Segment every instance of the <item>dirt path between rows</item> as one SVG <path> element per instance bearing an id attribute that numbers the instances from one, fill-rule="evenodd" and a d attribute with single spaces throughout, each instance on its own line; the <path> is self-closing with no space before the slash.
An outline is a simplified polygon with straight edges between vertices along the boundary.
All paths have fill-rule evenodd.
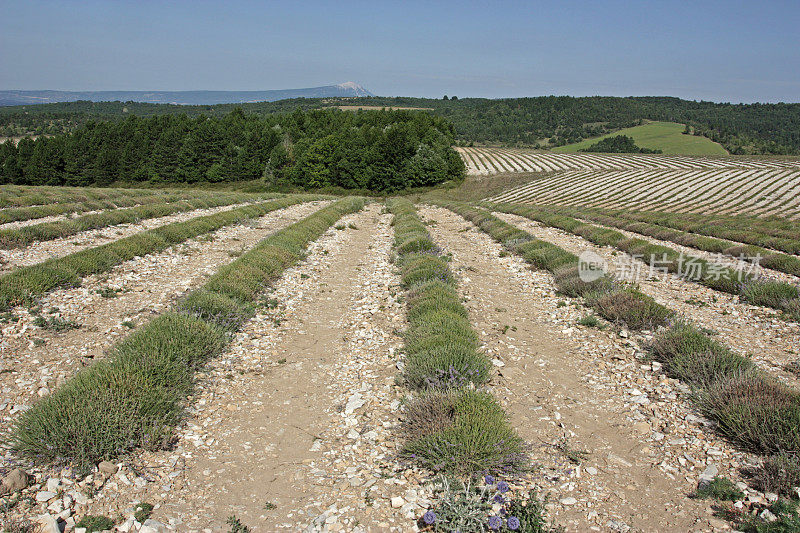
<path id="1" fill-rule="evenodd" d="M 601 247 L 593 244 L 585 239 L 555 228 L 546 227 L 522 217 L 494 212 L 498 217 L 538 238 L 553 243 L 577 255 L 586 250 L 592 250 L 604 258 L 609 266 L 618 265 L 618 271 L 627 269 L 624 265 L 640 265 L 640 273 L 635 279 L 641 291 L 700 326 L 718 332 L 720 340 L 742 354 L 751 354 L 754 361 L 767 370 L 794 386 L 800 386 L 800 380 L 796 374 L 785 370 L 783 366 L 800 358 L 800 324 L 780 319 L 778 311 L 742 303 L 738 296 L 719 292 L 699 284 L 681 279 L 671 274 L 666 275 L 655 270 L 651 275 L 649 267 L 627 254 L 609 246 Z"/>
<path id="2" fill-rule="evenodd" d="M 702 431 L 703 420 L 692 413 L 681 398 L 681 385 L 657 372 L 658 367 L 645 362 L 636 343 L 609 330 L 603 331 L 575 326 L 577 319 L 588 313 L 574 301 L 555 294 L 551 275 L 530 270 L 519 257 L 504 257 L 503 247 L 459 216 L 440 208 L 423 208 L 420 213 L 434 224 L 430 230 L 436 242 L 453 257 L 451 265 L 459 277 L 459 286 L 466 299 L 471 318 L 499 372 L 492 391 L 509 413 L 512 425 L 532 446 L 533 461 L 541 466 L 537 483 L 551 494 L 550 516 L 569 531 L 709 531 L 726 524 L 711 517 L 708 503 L 688 498 L 700 475 L 711 464 L 724 476 L 746 459 L 718 439 Z M 564 436 L 572 449 L 588 451 L 589 457 L 579 465 L 570 462 L 552 446 Z"/>
<path id="3" fill-rule="evenodd" d="M 197 217 L 210 215 L 250 204 L 242 203 L 210 208 L 197 209 L 161 217 L 142 220 L 136 223 L 119 224 L 86 231 L 65 237 L 46 241 L 37 241 L 21 249 L 0 250 L 0 273 L 8 272 L 17 268 L 37 264 L 49 259 L 62 257 L 85 249 L 99 246 L 152 229 L 174 223 L 187 221 Z"/>
<path id="4" fill-rule="evenodd" d="M 420 502 L 410 503 L 403 509 L 392 509 L 390 496 L 406 495 L 407 479 L 393 477 L 398 444 L 394 436 L 402 391 L 395 385 L 397 351 L 403 343 L 398 335 L 405 318 L 390 253 L 392 241 L 391 216 L 374 203 L 361 212 L 345 217 L 310 247 L 306 260 L 287 270 L 265 297 L 271 304 L 245 325 L 225 354 L 216 360 L 201 380 L 191 417 L 181 429 L 175 451 L 141 456 L 138 472 L 150 481 L 138 491 L 129 486 L 107 486 L 92 505 L 92 512 L 124 511 L 134 500 L 156 503 L 155 518 L 182 531 L 228 531 L 227 518 L 234 515 L 255 531 L 358 531 L 368 526 L 374 531 L 407 531 L 410 523 L 403 513 L 419 517 Z"/>
<path id="5" fill-rule="evenodd" d="M 199 287 L 213 273 L 270 234 L 295 222 L 319 209 L 329 202 L 314 202 L 295 205 L 269 213 L 262 217 L 227 227 L 156 253 L 133 259 L 114 267 L 110 272 L 84 278 L 80 287 L 56 290 L 40 298 L 43 316 L 56 317 L 79 324 L 79 328 L 59 332 L 36 327 L 33 316 L 25 309 L 15 308 L 11 312 L 18 317 L 13 323 L 1 327 L 0 347 L 0 432 L 7 430 L 16 414 L 55 388 L 80 368 L 103 356 L 106 350 L 136 327 L 165 310 L 189 290 Z M 115 297 L 103 297 L 96 291 L 113 288 Z"/>

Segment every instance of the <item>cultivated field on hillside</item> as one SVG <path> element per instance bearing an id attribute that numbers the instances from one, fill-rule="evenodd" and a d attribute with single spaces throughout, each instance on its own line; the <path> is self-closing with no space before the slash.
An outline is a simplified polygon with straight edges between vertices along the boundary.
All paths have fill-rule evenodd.
<path id="1" fill-rule="evenodd" d="M 629 128 L 625 128 L 603 136 L 588 138 L 578 143 L 570 144 L 553 148 L 552 151 L 556 153 L 574 153 L 585 149 L 604 138 L 622 135 L 633 138 L 637 147 L 660 150 L 665 154 L 689 155 L 698 156 L 716 156 L 729 154 L 724 147 L 705 137 L 683 134 L 686 125 L 670 122 L 651 122 L 643 125 Z"/>
<path id="2" fill-rule="evenodd" d="M 772 169 L 756 170 L 732 169 L 727 170 L 666 171 L 662 170 L 596 171 L 567 171 L 539 179 L 505 192 L 490 199 L 494 201 L 526 203 L 568 205 L 637 210 L 659 210 L 681 212 L 716 213 L 730 215 L 742 214 L 762 216 L 775 215 L 795 219 L 800 216 L 800 170 L 778 170 Z"/>
<path id="3" fill-rule="evenodd" d="M 731 215 L 776 216 L 793 219 L 800 217 L 800 161 L 792 159 L 721 158 L 632 154 L 556 154 L 507 149 L 461 148 L 460 152 L 473 175 L 484 175 L 535 172 L 529 181 L 489 197 L 489 201 L 606 208 L 615 209 L 685 212 Z"/>
<path id="4" fill-rule="evenodd" d="M 476 148 L 455 148 L 460 153 L 470 175 L 485 175 L 510 172 L 552 172 L 568 170 L 616 170 L 639 169 L 688 170 L 740 168 L 741 169 L 758 169 L 762 168 L 785 169 L 800 169 L 800 161 L 796 158 L 750 158 L 728 157 L 724 158 L 683 156 L 659 154 L 655 155 L 643 154 L 602 154 L 598 153 L 560 154 L 524 149 L 488 148 Z"/>
<path id="5" fill-rule="evenodd" d="M 772 516 L 789 531 L 799 518 L 775 498 L 791 498 L 799 482 L 800 358 L 800 225 L 783 219 L 756 219 L 741 233 L 735 217 L 663 216 L 596 208 L 546 207 L 504 202 L 466 202 L 319 196 L 14 186 L 0 189 L 0 439 L 4 461 L 0 469 L 0 521 L 10 531 L 32 531 L 34 523 L 60 531 L 82 527 L 133 532 L 172 531 L 520 531 L 524 532 L 585 531 L 714 531 L 728 527 L 711 506 L 729 507 L 734 526 L 744 531 Z M 610 174 L 796 173 L 786 161 L 769 168 L 713 166 L 715 159 L 598 157 Z M 543 154 L 549 164 L 591 164 L 579 156 Z M 598 171 L 566 167 L 533 182 Z M 607 267 L 585 278 L 585 252 Z M 740 191 L 741 208 L 760 205 Z"/>

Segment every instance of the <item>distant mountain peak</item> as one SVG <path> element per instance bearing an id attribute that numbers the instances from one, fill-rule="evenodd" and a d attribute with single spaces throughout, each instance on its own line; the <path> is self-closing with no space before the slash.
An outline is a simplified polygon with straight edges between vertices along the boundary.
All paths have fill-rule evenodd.
<path id="1" fill-rule="evenodd" d="M 361 85 L 352 81 L 348 81 L 335 86 L 343 90 L 355 92 L 354 96 L 375 96 Z"/>

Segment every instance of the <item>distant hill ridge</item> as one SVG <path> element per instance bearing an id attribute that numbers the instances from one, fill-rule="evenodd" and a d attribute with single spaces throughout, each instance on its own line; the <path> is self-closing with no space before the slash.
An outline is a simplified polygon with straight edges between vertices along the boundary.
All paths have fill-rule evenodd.
<path id="1" fill-rule="evenodd" d="M 269 101 L 187 105 L 141 102 L 111 101 L 102 102 L 78 101 L 0 107 L 0 137 L 53 134 L 74 131 L 81 125 L 91 121 L 116 121 L 134 115 L 142 117 L 171 114 L 222 116 L 241 106 L 245 114 L 264 115 L 330 107 L 379 109 L 383 107 L 428 109 L 452 122 L 458 144 L 497 145 L 523 147 L 546 147 L 558 151 L 563 147 L 610 134 L 625 134 L 637 138 L 633 133 L 614 133 L 626 129 L 653 127 L 651 122 L 668 123 L 679 130 L 670 138 L 682 147 L 690 143 L 689 136 L 704 137 L 735 155 L 762 154 L 800 154 L 800 103 L 756 104 L 738 104 L 691 101 L 673 97 L 582 97 L 552 96 L 498 99 L 460 97 L 438 98 L 392 97 L 303 97 Z M 639 142 L 642 147 L 662 148 Z M 354 90 L 349 84 L 343 84 L 345 90 Z"/>
<path id="2" fill-rule="evenodd" d="M 309 88 L 254 91 L 208 91 L 204 90 L 192 91 L 69 91 L 47 90 L 0 90 L 0 106 L 28 105 L 78 101 L 80 100 L 96 102 L 111 101 L 129 101 L 151 103 L 191 105 L 205 105 L 239 103 L 271 101 L 293 98 L 360 97 L 375 96 L 359 84 L 351 81 L 340 84 Z"/>

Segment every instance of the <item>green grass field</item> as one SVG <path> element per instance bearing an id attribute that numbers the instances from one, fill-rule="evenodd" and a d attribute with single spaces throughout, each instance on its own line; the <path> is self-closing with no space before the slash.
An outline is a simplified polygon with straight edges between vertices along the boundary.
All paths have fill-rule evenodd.
<path id="1" fill-rule="evenodd" d="M 585 140 L 579 143 L 553 148 L 552 151 L 558 153 L 573 153 L 586 148 L 604 138 L 619 135 L 625 135 L 633 138 L 638 147 L 662 150 L 664 154 L 694 155 L 726 155 L 727 151 L 720 145 L 704 137 L 682 134 L 685 128 L 683 124 L 668 122 L 652 122 L 643 125 L 624 129 L 606 135 Z"/>

